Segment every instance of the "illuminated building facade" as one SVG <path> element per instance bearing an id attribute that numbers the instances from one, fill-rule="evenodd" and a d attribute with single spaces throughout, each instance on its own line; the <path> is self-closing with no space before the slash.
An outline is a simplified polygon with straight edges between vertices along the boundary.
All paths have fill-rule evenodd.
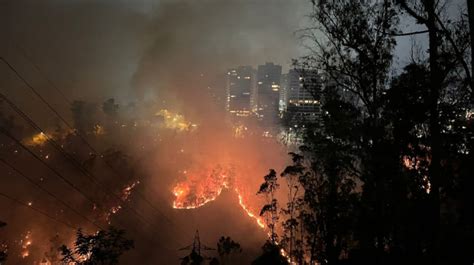
<path id="1" fill-rule="evenodd" d="M 321 103 L 320 105 L 322 81 L 320 76 L 316 70 L 298 69 L 291 69 L 288 74 L 288 89 L 286 94 L 287 98 L 287 109 L 286 114 L 289 119 L 290 124 L 296 125 L 299 123 L 312 123 L 319 122 L 321 117 Z"/>
<path id="2" fill-rule="evenodd" d="M 233 115 L 240 117 L 247 117 L 251 115 L 252 110 L 251 97 L 252 91 L 256 91 L 256 72 L 254 68 L 250 66 L 240 66 L 234 69 L 230 69 L 227 73 L 226 80 L 226 89 L 227 93 L 226 110 Z"/>
<path id="3" fill-rule="evenodd" d="M 279 99 L 279 112 L 282 113 L 285 111 L 286 111 L 287 107 L 288 97 L 287 98 L 288 92 L 287 94 L 288 88 L 288 74 L 282 74 L 281 77 L 281 81 Z"/>
<path id="4" fill-rule="evenodd" d="M 259 65 L 257 71 L 257 85 L 256 108 L 253 109 L 256 114 L 264 127 L 273 127 L 279 123 L 279 107 L 280 93 L 282 69 L 282 65 L 276 65 L 273 63 L 267 63 L 264 65 Z"/>

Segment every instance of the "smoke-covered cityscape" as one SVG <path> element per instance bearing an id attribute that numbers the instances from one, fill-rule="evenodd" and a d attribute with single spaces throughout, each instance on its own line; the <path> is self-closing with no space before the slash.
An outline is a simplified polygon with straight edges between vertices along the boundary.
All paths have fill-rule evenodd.
<path id="1" fill-rule="evenodd" d="M 230 0 L 0 0 L 0 155 L 0 265 L 66 265 L 163 264 L 200 265 L 467 264 L 474 264 L 473 126 L 474 4 L 471 0 L 433 1 Z"/>

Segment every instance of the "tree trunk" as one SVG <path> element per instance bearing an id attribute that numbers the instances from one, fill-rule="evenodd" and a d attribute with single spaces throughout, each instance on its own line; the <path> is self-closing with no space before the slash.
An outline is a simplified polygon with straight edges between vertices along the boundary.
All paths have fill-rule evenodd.
<path id="1" fill-rule="evenodd" d="M 430 118 L 429 123 L 431 138 L 431 161 L 429 169 L 430 185 L 430 196 L 432 219 L 432 238 L 431 253 L 429 253 L 433 260 L 433 264 L 439 263 L 439 244 L 440 222 L 440 176 L 441 166 L 440 162 L 441 146 L 440 142 L 441 138 L 440 132 L 438 103 L 440 91 L 442 87 L 441 73 L 439 63 L 439 54 L 438 50 L 439 46 L 438 40 L 439 41 L 436 24 L 435 1 L 433 0 L 425 0 L 425 7 L 428 17 L 426 25 L 429 32 L 429 47 L 430 81 L 430 93 L 429 104 Z"/>
<path id="2" fill-rule="evenodd" d="M 468 14 L 470 32 L 471 48 L 471 99 L 471 103 L 473 103 L 474 101 L 474 1 L 472 0 L 467 0 Z"/>

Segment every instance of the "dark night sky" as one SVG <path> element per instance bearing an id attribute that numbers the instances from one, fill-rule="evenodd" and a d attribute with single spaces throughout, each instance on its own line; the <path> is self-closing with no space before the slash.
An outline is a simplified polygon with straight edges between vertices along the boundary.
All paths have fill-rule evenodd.
<path id="1" fill-rule="evenodd" d="M 197 113 L 193 118 L 221 123 L 220 116 L 204 111 L 200 113 L 194 110 L 207 109 L 208 102 L 199 102 L 193 85 L 197 77 L 203 75 L 211 78 L 216 74 L 238 65 L 257 65 L 270 61 L 283 65 L 284 71 L 288 70 L 292 58 L 302 55 L 305 51 L 295 31 L 304 27 L 311 7 L 310 0 L 0 0 L 0 56 L 5 58 L 62 113 L 68 113 L 69 106 L 47 83 L 44 76 L 38 73 L 24 55 L 30 57 L 70 100 L 81 99 L 97 102 L 113 97 L 123 104 L 138 99 L 172 94 L 175 105 L 188 105 L 188 109 Z M 188 215 L 180 212 L 173 212 L 186 234 L 180 235 L 179 243 L 171 246 L 172 253 L 194 230 L 194 223 L 187 227 L 185 222 L 198 222 L 201 226 L 210 229 L 221 226 L 223 230 L 239 226 L 241 235 L 262 233 L 249 240 L 254 244 L 265 236 L 241 211 L 234 193 L 225 193 L 222 200 Z M 7 95 L 35 120 L 51 126 L 57 120 L 38 100 L 4 65 L 0 64 L 0 90 Z M 205 162 L 221 155 L 219 151 L 224 150 L 227 135 L 212 132 L 217 127 L 207 128 L 206 135 L 199 135 L 193 141 L 196 150 L 194 159 Z M 254 157 L 245 157 L 255 149 L 255 145 L 236 146 L 238 156 L 253 162 L 252 168 L 265 168 L 279 159 L 286 158 L 285 152 L 269 152 L 276 157 L 270 157 L 261 147 Z M 157 170 L 157 175 L 176 171 L 174 167 L 163 169 L 154 167 L 163 161 L 160 156 L 168 156 L 168 150 L 158 150 L 157 157 L 143 163 L 149 171 Z M 406 54 L 414 39 L 410 38 L 398 38 L 396 66 L 407 62 Z M 161 197 L 170 196 L 168 187 L 157 185 Z M 208 142 L 216 151 L 210 155 L 201 151 Z M 163 203 L 160 207 L 165 207 L 168 212 L 173 210 Z M 452 0 L 454 6 L 464 0 Z M 417 38 L 420 44 L 423 50 L 423 38 Z M 178 144 L 188 145 L 187 139 Z M 184 106 L 180 111 L 187 113 Z"/>
<path id="2" fill-rule="evenodd" d="M 70 1 L 48 0 L 44 1 L 28 0 L 1 0 L 0 5 L 1 33 L 5 41 L 0 45 L 0 53 L 9 59 L 34 81 L 40 83 L 44 81 L 25 60 L 16 47 L 20 46 L 71 98 L 104 97 L 113 96 L 125 100 L 130 96 L 150 90 L 159 90 L 157 82 L 164 76 L 155 77 L 158 70 L 163 76 L 175 75 L 175 69 L 189 70 L 197 65 L 205 72 L 218 71 L 240 64 L 256 64 L 272 61 L 286 65 L 299 54 L 298 41 L 293 32 L 303 25 L 303 15 L 308 11 L 309 3 L 297 0 L 241 1 L 237 0 L 223 1 L 173 1 L 169 0 L 159 1 L 146 0 L 128 1 L 105 0 L 95 1 L 76 0 Z M 1 82 L 5 82 L 3 74 Z"/>

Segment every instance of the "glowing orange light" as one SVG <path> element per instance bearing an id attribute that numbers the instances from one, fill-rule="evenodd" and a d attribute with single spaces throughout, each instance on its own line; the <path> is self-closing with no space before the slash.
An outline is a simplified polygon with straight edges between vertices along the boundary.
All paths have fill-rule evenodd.
<path id="1" fill-rule="evenodd" d="M 252 213 L 244 203 L 242 195 L 239 193 L 238 189 L 235 189 L 235 190 L 237 194 L 239 199 L 239 203 L 242 208 L 246 212 L 248 216 L 256 220 L 257 225 L 263 229 L 265 228 L 265 225 L 263 219 L 259 217 Z"/>

